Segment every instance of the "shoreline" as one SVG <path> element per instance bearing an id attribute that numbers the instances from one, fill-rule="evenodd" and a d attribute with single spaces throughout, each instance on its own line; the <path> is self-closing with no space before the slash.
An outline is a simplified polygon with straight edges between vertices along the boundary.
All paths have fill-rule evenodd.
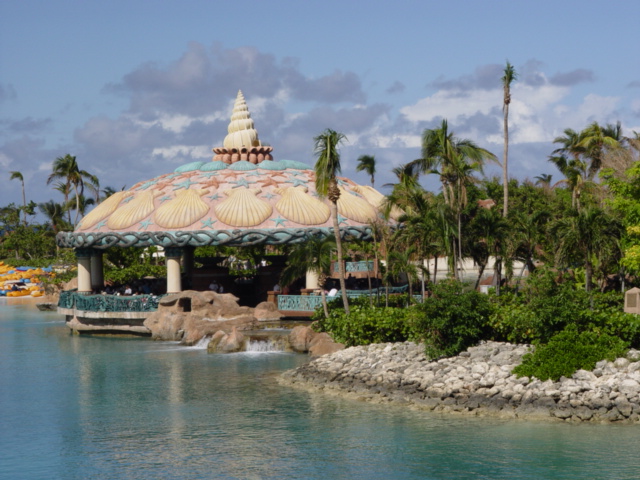
<path id="1" fill-rule="evenodd" d="M 520 363 L 523 355 L 531 350 L 532 346 L 493 342 L 485 342 L 454 357 L 431 361 L 425 356 L 423 346 L 410 342 L 352 347 L 317 358 L 298 368 L 282 373 L 277 380 L 280 384 L 309 391 L 328 393 L 358 400 L 416 408 L 436 412 L 518 419 L 551 421 L 640 424 L 640 351 L 631 350 L 626 358 L 599 362 L 592 372 L 580 370 L 570 378 L 562 378 L 556 382 L 512 375 L 511 370 Z"/>

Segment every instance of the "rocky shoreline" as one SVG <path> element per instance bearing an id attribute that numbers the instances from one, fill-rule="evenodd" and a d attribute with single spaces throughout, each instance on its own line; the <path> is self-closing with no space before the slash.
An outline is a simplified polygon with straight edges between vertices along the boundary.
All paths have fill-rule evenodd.
<path id="1" fill-rule="evenodd" d="M 529 419 L 541 419 L 572 422 L 621 423 L 640 423 L 640 351 L 631 350 L 626 358 L 620 358 L 613 362 L 601 361 L 592 372 L 580 370 L 570 378 L 562 378 L 557 382 L 525 377 L 518 378 L 510 372 L 533 347 L 495 342 L 485 342 L 454 357 L 431 361 L 425 356 L 423 346 L 408 342 L 352 347 L 317 358 L 298 368 L 284 373 L 279 378 L 280 383 L 294 387 L 349 396 L 361 400 L 406 405 L 430 411 Z"/>

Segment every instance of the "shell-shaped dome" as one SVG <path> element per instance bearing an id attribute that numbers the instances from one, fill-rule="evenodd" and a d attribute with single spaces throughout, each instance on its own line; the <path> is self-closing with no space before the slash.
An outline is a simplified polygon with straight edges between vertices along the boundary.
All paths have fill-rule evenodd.
<path id="1" fill-rule="evenodd" d="M 154 214 L 154 222 L 163 228 L 172 229 L 184 228 L 192 224 L 207 214 L 210 208 L 200 197 L 209 191 L 205 189 L 186 189 L 177 193 L 175 198 L 167 202 L 159 207 Z"/>
<path id="2" fill-rule="evenodd" d="M 375 208 L 363 198 L 355 196 L 344 189 L 340 187 L 340 196 L 337 203 L 339 213 L 349 219 L 362 223 L 372 223 L 377 217 L 377 212 Z"/>
<path id="3" fill-rule="evenodd" d="M 153 211 L 154 207 L 154 197 L 160 195 L 160 192 L 147 191 L 136 194 L 132 200 L 118 208 L 109 218 L 107 225 L 110 229 L 117 230 L 128 228 L 136 223 L 141 221 Z"/>
<path id="4" fill-rule="evenodd" d="M 82 219 L 77 228 L 79 230 L 83 230 L 91 227 L 105 218 L 115 211 L 122 200 L 132 195 L 134 193 L 127 191 L 120 191 L 115 193 L 103 201 L 101 203 Z"/>
<path id="5" fill-rule="evenodd" d="M 226 149 L 235 149 L 248 148 L 261 145 L 247 106 L 243 94 L 239 91 L 236 99 L 234 105 L 230 123 L 228 127 L 228 134 L 225 138 L 223 144 Z"/>
<path id="6" fill-rule="evenodd" d="M 279 188 L 274 191 L 282 196 L 275 205 L 276 209 L 286 218 L 297 223 L 304 225 L 318 225 L 326 222 L 330 216 L 330 209 L 326 204 L 315 198 L 307 194 L 307 188 L 300 186 L 295 187 Z"/>
<path id="7" fill-rule="evenodd" d="M 353 190 L 359 193 L 371 204 L 377 209 L 382 211 L 383 210 L 386 197 L 381 193 L 376 190 L 372 187 L 367 185 L 365 186 L 358 185 L 353 187 Z M 394 220 L 398 220 L 403 213 L 402 210 L 395 206 L 393 206 L 390 211 L 390 215 Z"/>
<path id="8" fill-rule="evenodd" d="M 250 227 L 258 225 L 268 219 L 271 215 L 273 208 L 270 204 L 257 198 L 256 195 L 261 192 L 261 189 L 238 188 L 231 190 L 224 191 L 228 198 L 214 207 L 215 213 L 219 220 L 230 226 L 239 227 Z"/>

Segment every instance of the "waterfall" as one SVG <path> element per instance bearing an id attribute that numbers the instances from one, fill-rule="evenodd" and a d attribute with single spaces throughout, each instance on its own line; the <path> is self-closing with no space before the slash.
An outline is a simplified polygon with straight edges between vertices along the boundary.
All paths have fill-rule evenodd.
<path id="1" fill-rule="evenodd" d="M 207 349 L 208 344 L 211 339 L 211 335 L 206 335 L 199 340 L 194 344 L 192 348 L 205 349 Z"/>
<path id="2" fill-rule="evenodd" d="M 279 339 L 255 340 L 249 339 L 246 344 L 246 352 L 258 353 L 279 352 L 285 352 L 285 347 L 282 341 L 279 341 Z"/>

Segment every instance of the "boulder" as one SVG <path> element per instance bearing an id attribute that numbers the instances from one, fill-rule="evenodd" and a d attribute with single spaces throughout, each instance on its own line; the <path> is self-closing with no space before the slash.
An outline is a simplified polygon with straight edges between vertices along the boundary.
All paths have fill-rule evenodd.
<path id="1" fill-rule="evenodd" d="M 207 347 L 207 351 L 210 353 L 232 353 L 242 351 L 245 349 L 246 343 L 245 337 L 235 326 L 230 333 L 225 333 L 221 331 L 217 331 Z"/>
<path id="2" fill-rule="evenodd" d="M 257 305 L 254 310 L 254 315 L 257 321 L 278 321 L 282 318 L 282 314 L 279 311 L 274 303 L 265 301 Z"/>
<path id="3" fill-rule="evenodd" d="M 313 338 L 310 343 L 309 348 L 309 354 L 313 357 L 317 357 L 337 352 L 344 349 L 345 345 L 340 343 L 336 343 L 328 334 L 323 332 L 324 333 L 317 333 Z"/>
<path id="4" fill-rule="evenodd" d="M 318 334 L 309 327 L 305 326 L 298 326 L 294 327 L 289 335 L 289 344 L 291 348 L 294 352 L 303 353 L 308 352 L 312 339 Z"/>

